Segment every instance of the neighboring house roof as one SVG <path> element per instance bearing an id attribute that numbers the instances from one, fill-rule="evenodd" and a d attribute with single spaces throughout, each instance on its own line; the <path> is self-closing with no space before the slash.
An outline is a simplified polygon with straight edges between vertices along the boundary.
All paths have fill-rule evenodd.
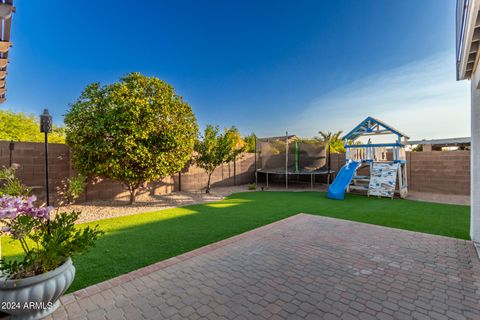
<path id="1" fill-rule="evenodd" d="M 457 80 L 470 79 L 473 71 L 478 61 L 480 55 L 478 53 L 480 49 L 480 21 L 479 16 L 480 0 L 457 0 L 456 35 L 456 56 Z"/>
<path id="2" fill-rule="evenodd" d="M 286 139 L 291 140 L 299 138 L 295 135 L 289 135 L 287 136 L 277 136 L 269 137 L 257 138 L 257 141 L 269 142 L 270 141 L 284 140 Z"/>
<path id="3" fill-rule="evenodd" d="M 427 140 L 426 139 L 420 140 L 412 140 L 407 142 L 406 144 L 413 145 L 434 145 L 449 146 L 464 145 L 468 145 L 472 142 L 470 137 L 459 137 L 457 138 L 433 139 Z"/>
<path id="4" fill-rule="evenodd" d="M 378 119 L 369 116 L 359 124 L 352 130 L 341 139 L 346 140 L 354 140 L 361 136 L 379 134 L 394 134 L 409 140 L 409 136 L 402 132 L 389 125 Z"/>
<path id="5" fill-rule="evenodd" d="M 12 13 L 16 12 L 15 11 L 15 7 L 13 5 L 13 0 L 0 0 L 0 103 L 4 102 L 6 98 L 6 85 L 7 65 L 9 61 L 8 57 L 8 53 L 10 46 L 11 48 L 10 36 L 12 17 Z"/>

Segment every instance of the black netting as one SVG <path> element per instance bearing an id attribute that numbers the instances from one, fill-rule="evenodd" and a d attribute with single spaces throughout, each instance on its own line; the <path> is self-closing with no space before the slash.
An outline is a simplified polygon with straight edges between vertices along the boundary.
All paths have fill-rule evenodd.
<path id="1" fill-rule="evenodd" d="M 312 140 L 307 142 L 292 139 L 288 141 L 288 148 L 286 139 L 265 140 L 257 139 L 257 161 L 258 169 L 265 171 L 284 173 L 287 167 L 289 172 L 294 173 L 308 173 L 314 171 L 324 170 L 326 162 L 326 153 L 325 148 L 322 142 Z"/>

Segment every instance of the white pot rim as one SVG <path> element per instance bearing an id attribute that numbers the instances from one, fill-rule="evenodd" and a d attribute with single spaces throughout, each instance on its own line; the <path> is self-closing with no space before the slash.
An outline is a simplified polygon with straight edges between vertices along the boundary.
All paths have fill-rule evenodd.
<path id="1" fill-rule="evenodd" d="M 62 273 L 72 265 L 72 261 L 69 256 L 64 263 L 55 269 L 46 273 L 25 278 L 19 279 L 5 280 L 5 277 L 0 277 L 0 290 L 13 290 L 24 287 L 33 285 L 47 280 L 53 278 Z"/>

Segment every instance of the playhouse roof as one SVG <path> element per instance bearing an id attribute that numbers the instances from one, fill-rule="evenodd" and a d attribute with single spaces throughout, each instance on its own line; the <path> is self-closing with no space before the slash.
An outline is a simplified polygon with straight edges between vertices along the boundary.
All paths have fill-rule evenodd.
<path id="1" fill-rule="evenodd" d="M 405 134 L 391 126 L 375 118 L 369 116 L 359 124 L 352 130 L 341 139 L 346 140 L 354 140 L 361 136 L 367 135 L 382 134 L 395 134 L 399 137 L 402 137 L 408 139 L 410 138 Z"/>

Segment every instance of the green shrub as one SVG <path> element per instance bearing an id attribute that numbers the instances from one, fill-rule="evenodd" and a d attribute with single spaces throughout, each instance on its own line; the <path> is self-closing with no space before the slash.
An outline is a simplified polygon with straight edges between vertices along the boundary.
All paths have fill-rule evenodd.
<path id="1" fill-rule="evenodd" d="M 8 168 L 4 166 L 0 171 L 0 195 L 21 196 L 26 196 L 30 193 L 30 189 L 21 183 L 20 179 L 17 178 L 16 175 L 17 166 L 13 166 Z"/>
<path id="2" fill-rule="evenodd" d="M 57 190 L 60 197 L 60 205 L 67 205 L 72 203 L 84 192 L 85 186 L 86 177 L 80 174 L 73 177 L 63 180 L 61 186 Z"/>

